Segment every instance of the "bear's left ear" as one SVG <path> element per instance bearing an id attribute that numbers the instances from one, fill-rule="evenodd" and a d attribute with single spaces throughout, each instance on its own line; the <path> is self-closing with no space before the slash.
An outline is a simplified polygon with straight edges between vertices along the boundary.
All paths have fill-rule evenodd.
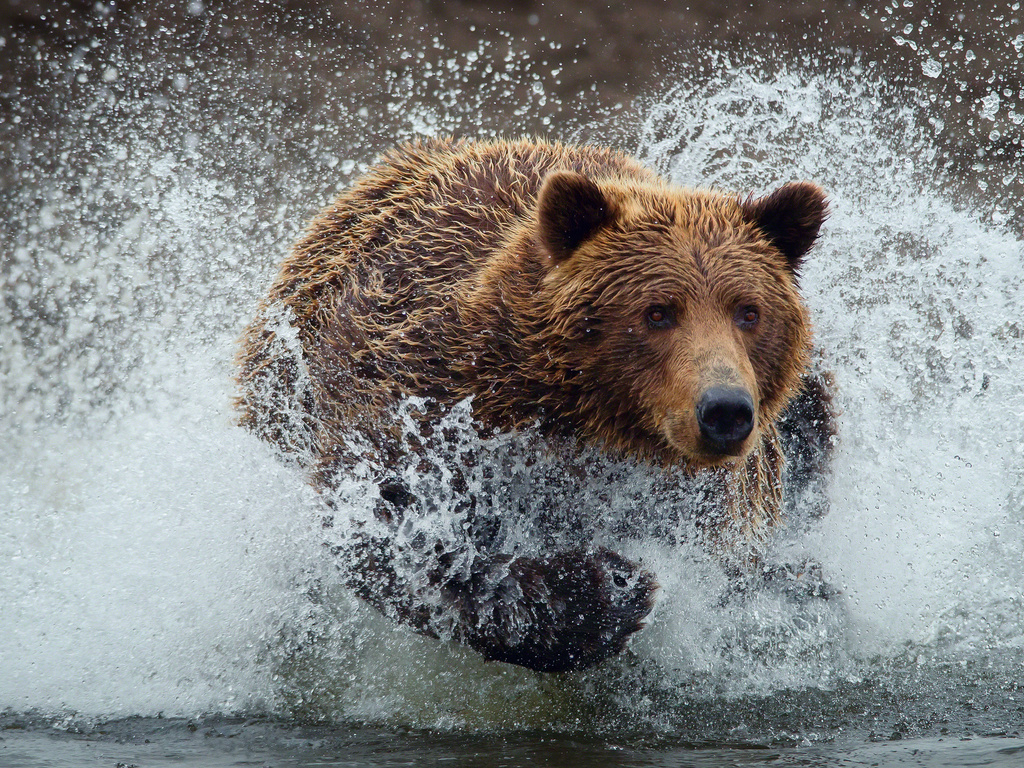
<path id="1" fill-rule="evenodd" d="M 827 215 L 827 198 L 820 186 L 810 182 L 797 182 L 784 185 L 771 194 L 757 199 L 749 198 L 742 203 L 743 213 L 760 228 L 772 244 L 782 252 L 794 274 L 798 271 L 805 255 L 817 238 L 820 227 Z"/>
<path id="2" fill-rule="evenodd" d="M 582 243 L 613 219 L 613 206 L 596 182 L 578 173 L 566 171 L 553 171 L 545 178 L 538 195 L 537 205 L 538 231 L 539 241 L 556 262 L 568 258 Z"/>

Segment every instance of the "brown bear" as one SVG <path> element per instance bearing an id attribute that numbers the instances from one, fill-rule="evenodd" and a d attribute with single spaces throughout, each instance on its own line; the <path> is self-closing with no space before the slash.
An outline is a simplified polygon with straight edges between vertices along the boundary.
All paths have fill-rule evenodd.
<path id="1" fill-rule="evenodd" d="M 711 548 L 721 553 L 760 536 L 781 519 L 784 439 L 803 460 L 786 475 L 798 479 L 813 472 L 830 438 L 829 395 L 823 380 L 807 376 L 811 339 L 810 318 L 796 286 L 799 268 L 826 214 L 826 196 L 815 183 L 790 183 L 761 199 L 674 187 L 637 161 L 612 149 L 529 140 L 485 142 L 428 139 L 393 150 L 314 220 L 284 263 L 256 319 L 245 333 L 239 359 L 242 423 L 302 462 L 337 516 L 342 505 L 332 494 L 348 474 L 369 467 L 377 493 L 375 517 L 347 523 L 342 545 L 348 582 L 369 603 L 422 633 L 466 644 L 490 658 L 549 672 L 584 668 L 620 651 L 652 608 L 655 576 L 604 545 L 610 534 L 605 512 L 573 516 L 574 500 L 599 467 L 643 466 L 655 476 L 648 519 L 688 515 Z M 507 461 L 486 451 L 488 439 L 522 434 L 556 470 L 509 495 L 509 482 L 492 480 Z M 480 450 L 457 452 L 445 468 L 435 460 L 459 403 L 467 406 Z M 522 548 L 503 532 L 511 524 L 534 525 L 540 548 Z M 415 521 L 440 504 L 455 522 L 442 534 Z M 447 490 L 424 492 L 419 479 L 435 475 Z M 549 481 L 569 488 L 558 498 L 544 496 Z M 802 411 L 783 413 L 798 393 Z"/>

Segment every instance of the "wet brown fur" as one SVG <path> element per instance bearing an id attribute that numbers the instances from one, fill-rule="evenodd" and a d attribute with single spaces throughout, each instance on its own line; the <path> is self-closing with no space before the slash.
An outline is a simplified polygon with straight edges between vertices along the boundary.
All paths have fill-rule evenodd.
<path id="1" fill-rule="evenodd" d="M 648 463 L 723 473 L 723 509 L 744 537 L 770 526 L 780 518 L 782 457 L 776 425 L 807 369 L 812 332 L 797 287 L 797 269 L 825 214 L 824 195 L 812 184 L 792 185 L 760 200 L 671 186 L 633 159 L 610 149 L 522 140 L 479 143 L 433 140 L 410 144 L 385 155 L 365 176 L 315 219 L 287 259 L 243 342 L 239 373 L 242 423 L 286 450 L 308 446 L 317 482 L 328 487 L 345 460 L 337 449 L 353 431 L 365 435 L 382 455 L 397 449 L 395 435 L 384 414 L 405 395 L 420 395 L 448 405 L 471 396 L 474 419 L 485 429 L 513 430 L 537 423 L 548 436 L 575 440 Z M 701 393 L 714 383 L 741 386 L 753 395 L 756 427 L 735 456 L 718 455 L 702 446 L 693 408 Z M 650 329 L 644 318 L 653 304 L 669 309 L 676 323 L 669 329 Z M 736 326 L 735 311 L 756 306 L 761 317 L 753 330 Z M 285 326 L 298 333 L 294 340 L 280 338 Z"/>

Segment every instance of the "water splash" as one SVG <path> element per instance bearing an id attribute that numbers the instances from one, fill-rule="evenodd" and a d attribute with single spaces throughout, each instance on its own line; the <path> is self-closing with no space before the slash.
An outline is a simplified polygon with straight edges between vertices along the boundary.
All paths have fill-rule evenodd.
<path id="1" fill-rule="evenodd" d="M 832 215 L 802 277 L 825 363 L 840 381 L 841 432 L 827 518 L 798 517 L 773 543 L 779 560 L 818 559 L 843 596 L 825 605 L 773 594 L 729 602 L 722 570 L 695 547 L 648 542 L 627 553 L 652 563 L 664 588 L 651 622 L 621 660 L 580 676 L 538 677 L 396 629 L 341 589 L 320 540 L 318 502 L 296 473 L 231 423 L 232 342 L 302 218 L 369 159 L 371 150 L 329 131 L 280 137 L 281 111 L 225 106 L 199 77 L 178 82 L 180 96 L 143 98 L 112 90 L 130 71 L 126 64 L 62 118 L 60 135 L 39 135 L 23 149 L 22 190 L 11 198 L 0 322 L 1 424 L 9 439 L 0 449 L 0 502 L 7 534 L 0 544 L 0 579 L 9 588 L 0 609 L 0 708 L 95 716 L 246 711 L 445 727 L 643 729 L 732 736 L 843 727 L 850 704 L 909 695 L 902 679 L 931 697 L 924 708 L 950 716 L 962 686 L 997 693 L 1021 681 L 1011 667 L 1023 649 L 1024 427 L 1021 238 L 1005 226 L 1009 213 L 954 198 L 916 102 L 856 69 L 815 74 L 789 69 L 720 66 L 718 74 L 701 80 L 681 75 L 679 85 L 647 103 L 635 136 L 638 154 L 677 183 L 758 192 L 795 178 L 815 178 L 831 193 Z M 354 132 L 387 133 L 389 142 L 418 132 L 485 131 L 513 71 L 480 54 L 434 69 L 423 85 L 393 75 L 385 129 L 358 110 L 345 116 Z M 67 178 L 44 174 L 42 156 L 69 153 Z M 198 107 L 211 98 L 227 117 L 218 121 Z M 463 97 L 478 81 L 490 82 L 468 107 Z M 423 107 L 431 89 L 447 94 L 439 106 Z M 496 129 L 520 130 L 523 118 L 514 116 Z M 589 131 L 621 135 L 621 124 Z M 789 700 L 789 716 L 771 709 Z"/>

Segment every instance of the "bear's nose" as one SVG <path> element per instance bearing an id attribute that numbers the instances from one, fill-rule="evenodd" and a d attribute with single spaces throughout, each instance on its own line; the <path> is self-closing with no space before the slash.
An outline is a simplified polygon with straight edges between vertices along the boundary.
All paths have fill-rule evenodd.
<path id="1" fill-rule="evenodd" d="M 737 455 L 741 445 L 753 430 L 754 412 L 754 405 L 750 394 L 745 390 L 733 387 L 712 387 L 703 394 L 696 408 L 696 414 L 701 433 L 706 445 L 714 452 L 725 455 Z"/>

